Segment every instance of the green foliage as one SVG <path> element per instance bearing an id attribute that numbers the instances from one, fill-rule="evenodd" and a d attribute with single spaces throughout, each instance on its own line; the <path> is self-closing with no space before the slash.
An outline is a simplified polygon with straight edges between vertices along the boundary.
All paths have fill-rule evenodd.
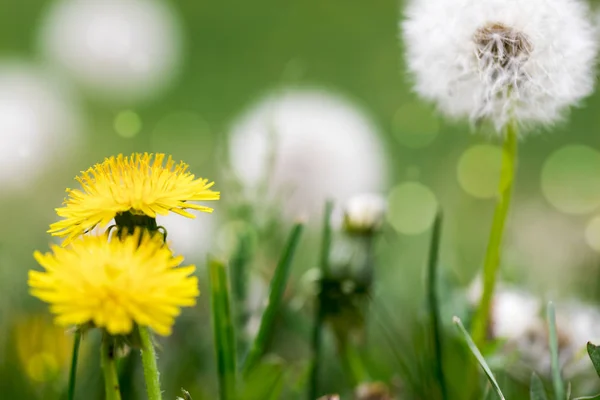
<path id="1" fill-rule="evenodd" d="M 543 383 L 539 377 L 536 373 L 532 373 L 531 377 L 530 388 L 530 400 L 548 400 L 543 384 Z"/>
<path id="2" fill-rule="evenodd" d="M 558 347 L 558 340 L 556 328 L 556 321 L 554 304 L 549 301 L 547 308 L 547 320 L 549 335 L 549 344 L 551 356 L 552 378 L 554 389 L 555 397 L 557 400 L 561 400 L 566 398 L 565 394 L 564 383 L 562 379 L 559 362 Z"/>
<path id="3" fill-rule="evenodd" d="M 267 306 L 262 317 L 257 335 L 253 342 L 249 353 L 243 365 L 243 375 L 246 376 L 252 369 L 264 354 L 266 350 L 268 342 L 274 328 L 275 318 L 283 300 L 283 294 L 287 285 L 288 278 L 296 249 L 300 240 L 303 228 L 303 223 L 297 223 L 292 229 L 277 266 L 271 282 Z"/>
<path id="4" fill-rule="evenodd" d="M 587 346 L 587 351 L 590 358 L 597 374 L 600 378 L 600 346 L 595 345 L 588 341 Z"/>
<path id="5" fill-rule="evenodd" d="M 506 400 L 501 390 L 497 381 L 487 363 L 467 331 L 464 327 L 461 321 L 458 317 L 454 317 L 453 321 L 457 328 L 460 333 L 461 333 L 471 352 L 475 357 L 486 375 L 489 382 L 497 394 L 500 400 Z"/>
<path id="6" fill-rule="evenodd" d="M 237 369 L 236 361 L 235 335 L 230 305 L 230 290 L 226 267 L 225 263 L 211 258 L 209 262 L 211 300 L 211 310 L 215 349 L 217 362 L 220 400 L 230 400 L 235 398 Z"/>

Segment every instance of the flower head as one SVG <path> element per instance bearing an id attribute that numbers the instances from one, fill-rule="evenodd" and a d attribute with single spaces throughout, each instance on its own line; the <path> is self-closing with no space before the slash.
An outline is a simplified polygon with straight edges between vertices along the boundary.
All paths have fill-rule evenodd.
<path id="1" fill-rule="evenodd" d="M 525 2 L 518 0 L 413 0 L 406 9 L 405 20 L 401 23 L 408 67 L 414 78 L 416 91 L 424 98 L 436 103 L 440 111 L 452 117 L 470 117 L 472 121 L 490 120 L 499 132 L 513 119 L 522 125 L 551 124 L 559 119 L 567 108 L 591 93 L 594 85 L 594 67 L 597 49 L 594 27 L 587 17 L 588 9 L 585 3 L 579 0 L 530 0 Z"/>
<path id="2" fill-rule="evenodd" d="M 197 278 L 192 276 L 195 266 L 178 267 L 184 257 L 174 257 L 172 253 L 163 243 L 161 235 L 154 235 L 137 229 L 134 234 L 126 236 L 121 240 L 115 239 L 108 241 L 106 236 L 85 236 L 75 241 L 68 247 L 53 246 L 51 253 L 35 252 L 34 257 L 46 271 L 29 271 L 29 284 L 32 295 L 50 304 L 50 311 L 56 315 L 55 322 L 63 326 L 91 323 L 97 327 L 105 328 L 110 334 L 127 334 L 131 332 L 135 323 L 141 326 L 148 326 L 161 335 L 170 334 L 174 319 L 180 312 L 180 307 L 195 305 L 195 299 L 199 294 Z"/>
<path id="3" fill-rule="evenodd" d="M 114 218 L 128 213 L 153 218 L 173 212 L 189 218 L 196 218 L 185 209 L 213 212 L 212 208 L 191 203 L 189 201 L 218 200 L 221 193 L 210 190 L 214 183 L 202 178 L 197 178 L 188 171 L 188 165 L 182 162 L 176 165 L 170 155 L 164 165 L 165 154 L 161 154 L 135 153 L 128 157 L 121 155 L 109 158 L 89 169 L 75 179 L 81 184 L 82 189 L 66 189 L 69 196 L 64 203 L 64 207 L 56 209 L 57 214 L 65 219 L 51 225 L 49 232 L 56 236 L 66 237 L 65 246 L 73 239 L 98 225 L 105 226 Z"/>

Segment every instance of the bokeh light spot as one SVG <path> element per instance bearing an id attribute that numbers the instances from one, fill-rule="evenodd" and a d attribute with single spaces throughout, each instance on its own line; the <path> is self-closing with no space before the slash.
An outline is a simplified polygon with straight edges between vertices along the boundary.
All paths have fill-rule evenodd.
<path id="1" fill-rule="evenodd" d="M 39 382 L 43 382 L 50 381 L 59 372 L 59 366 L 55 356 L 48 352 L 41 352 L 32 356 L 27 365 L 27 373 L 32 380 Z"/>
<path id="2" fill-rule="evenodd" d="M 140 132 L 142 127 L 142 123 L 141 119 L 139 115 L 133 111 L 129 110 L 125 110 L 118 113 L 115 119 L 114 123 L 114 127 L 117 133 L 121 136 L 127 138 L 131 138 L 135 136 Z"/>
<path id="3" fill-rule="evenodd" d="M 547 201 L 560 211 L 570 214 L 583 214 L 591 212 L 600 205 L 600 153 L 589 146 L 579 145 L 570 145 L 562 148 L 550 155 L 544 164 L 541 177 L 541 189 Z"/>
<path id="4" fill-rule="evenodd" d="M 420 148 L 425 147 L 431 144 L 439 132 L 439 121 L 430 109 L 418 102 L 404 104 L 396 111 L 392 123 L 394 136 L 403 145 L 410 148 Z"/>
<path id="5" fill-rule="evenodd" d="M 433 223 L 438 205 L 435 195 L 430 189 L 421 183 L 413 182 L 407 182 L 399 185 L 392 189 L 388 197 L 388 209 L 387 218 L 391 225 L 399 232 L 408 235 L 414 235 L 419 234 L 427 230 Z"/>
<path id="6" fill-rule="evenodd" d="M 596 216 L 590 220 L 585 231 L 585 239 L 588 245 L 595 251 L 600 252 L 600 216 Z"/>
<path id="7" fill-rule="evenodd" d="M 466 150 L 461 156 L 458 163 L 457 172 L 457 179 L 462 189 L 469 194 L 477 198 L 484 199 L 493 198 L 498 192 L 498 185 L 500 177 L 502 158 L 502 150 L 498 146 L 488 145 L 475 145 Z"/>

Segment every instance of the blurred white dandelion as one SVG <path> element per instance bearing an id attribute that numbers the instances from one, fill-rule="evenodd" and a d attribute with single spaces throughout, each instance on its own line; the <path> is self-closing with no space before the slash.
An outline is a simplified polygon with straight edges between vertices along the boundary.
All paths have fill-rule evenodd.
<path id="1" fill-rule="evenodd" d="M 217 215 L 198 212 L 192 210 L 188 211 L 196 216 L 194 219 L 184 218 L 178 215 L 157 216 L 157 224 L 165 228 L 167 232 L 167 241 L 175 253 L 182 255 L 189 261 L 200 260 L 204 260 L 208 252 L 212 247 L 215 242 L 216 224 Z"/>
<path id="2" fill-rule="evenodd" d="M 292 218 L 305 214 L 317 214 L 322 211 L 325 200 L 329 198 L 342 205 L 353 196 L 365 192 L 381 192 L 386 185 L 387 163 L 377 129 L 361 109 L 342 97 L 318 89 L 289 89 L 276 92 L 264 98 L 240 116 L 231 129 L 230 153 L 233 170 L 244 184 L 248 193 L 255 193 L 263 180 L 267 179 L 271 196 L 284 195 L 286 199 L 284 212 Z"/>
<path id="3" fill-rule="evenodd" d="M 51 7 L 42 24 L 39 39 L 42 53 L 51 63 L 87 89 L 113 101 L 130 101 L 141 100 L 155 94 L 169 82 L 177 70 L 180 61 L 181 49 L 181 38 L 178 21 L 168 3 L 151 0 L 60 0 Z"/>
<path id="4" fill-rule="evenodd" d="M 53 77 L 44 70 L 28 64 L 13 61 L 0 63 L 0 183 L 5 187 L 25 187 L 41 175 L 48 166 L 74 149 L 81 140 L 78 135 L 81 127 L 80 115 L 76 104 L 67 87 Z"/>
<path id="5" fill-rule="evenodd" d="M 566 215 L 557 212 L 537 201 L 522 202 L 515 213 L 509 228 L 510 234 L 508 247 L 512 250 L 507 254 L 511 264 L 521 266 L 529 277 L 540 286 L 560 288 L 580 275 L 574 271 L 584 272 L 581 268 L 586 267 L 593 258 L 593 254 L 588 247 L 584 239 L 584 227 L 581 222 Z"/>
<path id="6" fill-rule="evenodd" d="M 414 0 L 409 3 L 401 24 L 408 68 L 414 79 L 415 89 L 422 97 L 437 104 L 440 111 L 451 117 L 469 117 L 474 122 L 490 120 L 499 132 L 512 118 L 524 126 L 551 124 L 559 119 L 570 106 L 592 93 L 594 84 L 594 65 L 598 47 L 594 27 L 588 18 L 589 10 L 585 2 L 577 0 Z"/>

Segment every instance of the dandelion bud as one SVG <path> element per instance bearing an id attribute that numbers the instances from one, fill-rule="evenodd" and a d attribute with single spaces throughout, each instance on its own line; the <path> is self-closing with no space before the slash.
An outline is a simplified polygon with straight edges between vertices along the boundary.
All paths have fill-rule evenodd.
<path id="1" fill-rule="evenodd" d="M 349 200 L 344 211 L 344 229 L 350 233 L 369 234 L 378 231 L 383 223 L 386 207 L 386 202 L 381 196 L 373 194 L 364 194 L 353 197 Z"/>

